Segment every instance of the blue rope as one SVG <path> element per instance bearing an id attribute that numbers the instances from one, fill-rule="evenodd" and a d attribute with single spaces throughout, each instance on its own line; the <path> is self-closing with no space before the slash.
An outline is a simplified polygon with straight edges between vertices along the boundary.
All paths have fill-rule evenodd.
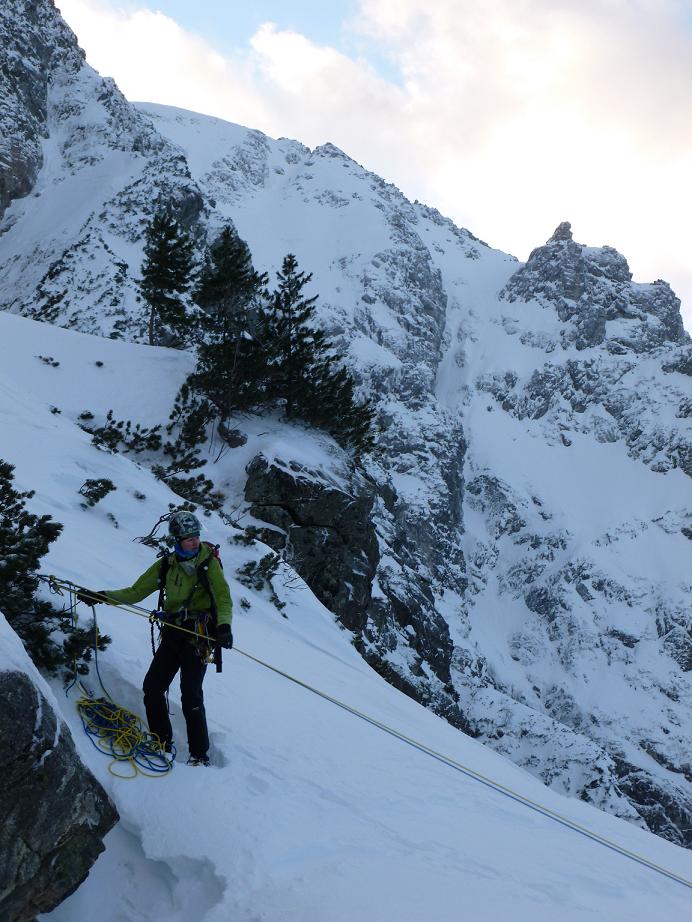
<path id="1" fill-rule="evenodd" d="M 164 774 L 170 771 L 176 756 L 176 749 L 171 743 L 170 760 L 161 751 L 159 739 L 145 729 L 140 718 L 136 715 L 103 698 L 93 699 L 85 687 L 80 684 L 85 696 L 77 704 L 84 731 L 94 747 L 100 752 L 110 756 L 114 762 L 130 762 L 145 774 Z M 114 772 L 119 777 L 126 777 Z"/>
<path id="2" fill-rule="evenodd" d="M 95 606 L 91 606 L 94 630 L 94 661 L 95 669 L 101 689 L 111 703 L 113 700 L 104 685 L 101 677 L 98 660 L 98 627 L 96 615 Z"/>
<path id="3" fill-rule="evenodd" d="M 90 690 L 80 681 L 79 686 L 84 696 L 78 700 L 77 707 L 85 733 L 98 751 L 111 757 L 113 761 L 109 767 L 110 772 L 120 778 L 135 777 L 138 772 L 150 776 L 165 774 L 171 770 L 177 754 L 174 744 L 169 753 L 162 752 L 161 743 L 157 736 L 146 730 L 141 719 L 134 713 L 117 705 L 103 683 L 98 660 L 98 628 L 95 607 L 91 605 L 94 629 L 94 666 L 100 687 L 106 697 L 95 698 Z M 134 768 L 133 775 L 125 776 L 113 771 L 111 766 L 116 762 L 129 762 Z M 70 687 L 76 683 L 76 676 Z"/>

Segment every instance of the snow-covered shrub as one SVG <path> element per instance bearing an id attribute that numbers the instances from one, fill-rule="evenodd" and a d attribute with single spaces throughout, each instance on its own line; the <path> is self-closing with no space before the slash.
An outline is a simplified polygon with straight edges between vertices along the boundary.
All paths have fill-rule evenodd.
<path id="1" fill-rule="evenodd" d="M 53 521 L 49 515 L 36 516 L 25 509 L 25 501 L 33 496 L 33 491 L 19 492 L 13 488 L 13 466 L 0 459 L 0 584 L 2 588 L 2 607 L 7 620 L 18 635 L 36 665 L 51 673 L 71 669 L 86 673 L 92 654 L 93 637 L 91 631 L 74 626 L 69 612 L 56 610 L 50 603 L 36 597 L 40 561 L 62 530 L 62 524 Z M 102 634 L 98 640 L 99 650 L 105 649 L 111 639 Z"/>

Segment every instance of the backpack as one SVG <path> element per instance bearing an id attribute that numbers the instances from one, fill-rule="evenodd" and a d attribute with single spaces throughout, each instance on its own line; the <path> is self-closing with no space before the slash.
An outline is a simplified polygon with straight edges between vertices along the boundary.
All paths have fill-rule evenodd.
<path id="1" fill-rule="evenodd" d="M 188 601 L 200 583 L 208 594 L 211 602 L 211 618 L 208 625 L 210 645 L 213 649 L 213 660 L 217 673 L 222 672 L 222 649 L 220 644 L 215 641 L 217 614 L 217 608 L 215 599 L 209 583 L 208 568 L 212 559 L 216 559 L 223 571 L 223 565 L 219 552 L 220 545 L 214 545 L 209 542 L 205 541 L 201 543 L 210 549 L 211 553 L 196 569 L 197 580 L 190 594 Z M 157 610 L 163 612 L 165 601 L 165 586 L 170 563 L 171 553 L 162 551 L 158 584 L 159 594 Z"/>

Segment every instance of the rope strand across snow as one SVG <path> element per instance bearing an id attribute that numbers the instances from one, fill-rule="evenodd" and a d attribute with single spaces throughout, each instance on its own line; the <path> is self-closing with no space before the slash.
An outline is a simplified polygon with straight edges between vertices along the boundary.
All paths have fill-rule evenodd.
<path id="1" fill-rule="evenodd" d="M 544 816 L 639 864 L 691 889 L 692 881 L 632 851 L 601 835 L 499 783 L 450 757 L 399 731 L 342 701 L 318 689 L 282 670 L 234 646 L 235 652 L 351 714 L 436 760 L 503 795 Z M 54 591 L 60 592 L 64 589 L 86 591 L 85 587 L 51 576 L 43 577 Z M 109 604 L 128 612 L 149 619 L 155 619 L 155 614 L 137 606 L 120 604 L 113 601 Z M 195 633 L 169 623 L 168 626 L 187 633 Z"/>

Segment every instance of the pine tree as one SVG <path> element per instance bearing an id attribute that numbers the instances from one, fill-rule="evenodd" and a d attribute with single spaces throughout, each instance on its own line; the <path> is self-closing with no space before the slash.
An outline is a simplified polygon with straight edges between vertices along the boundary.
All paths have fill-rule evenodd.
<path id="1" fill-rule="evenodd" d="M 359 454 L 373 450 L 374 445 L 373 423 L 376 415 L 371 400 L 357 401 L 355 395 L 355 382 L 351 374 L 342 366 L 337 366 L 333 360 L 323 365 L 315 376 L 316 392 L 320 399 L 314 402 L 311 421 L 332 434 L 340 443 L 351 447 Z"/>
<path id="2" fill-rule="evenodd" d="M 201 324 L 203 331 L 203 341 L 198 348 L 198 364 L 192 379 L 193 386 L 207 397 L 217 409 L 221 422 L 226 423 L 234 410 L 257 403 L 262 391 L 261 346 L 255 336 L 258 305 L 265 292 L 267 277 L 254 271 L 248 246 L 228 224 L 211 247 L 195 293 L 195 300 L 204 312 Z"/>
<path id="3" fill-rule="evenodd" d="M 262 313 L 263 337 L 267 358 L 267 370 L 270 381 L 270 393 L 284 402 L 287 419 L 302 414 L 309 409 L 315 391 L 310 379 L 317 367 L 326 360 L 327 345 L 324 332 L 312 326 L 318 296 L 306 297 L 303 291 L 312 279 L 312 274 L 299 271 L 296 257 L 289 253 L 283 261 L 281 270 L 277 274 L 278 285 L 271 299 L 269 309 Z"/>
<path id="4" fill-rule="evenodd" d="M 149 345 L 155 345 L 167 337 L 172 345 L 180 346 L 189 336 L 184 304 L 180 296 L 190 287 L 193 265 L 193 244 L 189 236 L 167 208 L 156 213 L 145 233 L 145 244 L 140 291 L 149 308 Z"/>
<path id="5" fill-rule="evenodd" d="M 25 507 L 25 501 L 33 496 L 33 491 L 19 492 L 13 488 L 13 466 L 0 459 L 0 585 L 2 589 L 0 608 L 10 624 L 22 640 L 27 651 L 37 665 L 51 672 L 74 663 L 83 671 L 85 662 L 91 658 L 91 630 L 74 629 L 64 613 L 56 611 L 51 604 L 35 597 L 38 584 L 37 572 L 41 559 L 61 532 L 62 525 L 53 521 L 49 515 L 37 516 L 28 512 Z M 109 642 L 109 638 L 102 636 L 99 643 L 101 650 Z M 53 636 L 56 631 L 60 632 L 58 644 Z"/>
<path id="6" fill-rule="evenodd" d="M 373 448 L 371 429 L 374 412 L 369 402 L 358 404 L 355 399 L 355 383 L 349 372 L 339 364 L 325 332 L 314 326 L 317 296 L 306 297 L 304 290 L 313 277 L 299 270 L 296 256 L 288 253 L 283 262 L 281 271 L 277 273 L 278 285 L 267 309 L 261 313 L 266 368 L 269 379 L 268 392 L 272 396 L 283 401 L 287 418 L 300 417 L 330 432 L 339 441 L 354 448 L 359 452 Z"/>

